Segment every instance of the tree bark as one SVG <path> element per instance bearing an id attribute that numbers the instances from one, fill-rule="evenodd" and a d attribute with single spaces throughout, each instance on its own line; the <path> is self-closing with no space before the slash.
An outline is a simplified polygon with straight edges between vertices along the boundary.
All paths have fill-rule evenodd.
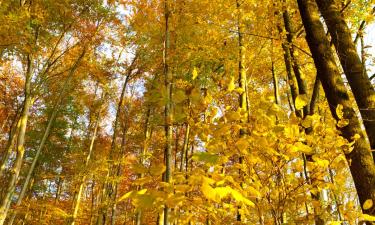
<path id="1" fill-rule="evenodd" d="M 0 178 L 2 177 L 6 169 L 6 166 L 7 164 L 12 151 L 15 144 L 15 142 L 17 135 L 18 130 L 20 121 L 19 118 L 19 113 L 17 110 L 17 114 L 16 114 L 9 131 L 8 136 L 9 136 L 5 150 L 3 157 L 1 160 L 0 171 Z"/>
<path id="2" fill-rule="evenodd" d="M 306 38 L 316 66 L 318 75 L 326 95 L 332 115 L 337 121 L 341 118 L 336 114 L 336 109 L 338 105 L 343 105 L 344 118 L 349 120 L 349 124 L 344 127 L 338 127 L 343 137 L 350 141 L 354 135 L 359 134 L 360 138 L 356 140 L 353 151 L 345 154 L 347 158 L 361 205 L 368 199 L 375 200 L 375 167 L 370 147 L 365 138 L 365 134 L 362 132 L 360 123 L 353 108 L 349 98 L 348 91 L 344 84 L 335 61 L 334 55 L 324 31 L 323 25 L 320 20 L 320 17 L 316 2 L 313 0 L 298 0 L 299 9 L 306 32 Z M 373 214 L 374 206 L 368 210 L 363 211 L 367 213 Z"/>
<path id="3" fill-rule="evenodd" d="M 31 87 L 32 69 L 32 58 L 29 53 L 27 56 L 27 69 L 25 77 L 24 98 L 24 103 L 23 108 L 20 119 L 19 126 L 19 132 L 17 138 L 17 143 L 16 150 L 17 152 L 15 162 L 11 172 L 12 173 L 8 184 L 6 194 L 1 201 L 0 210 L 0 225 L 3 225 L 7 216 L 10 206 L 12 197 L 15 190 L 16 185 L 20 172 L 22 166 L 23 158 L 25 152 L 25 148 L 24 146 L 27 123 L 29 115 L 29 111 L 32 105 Z"/>
<path id="4" fill-rule="evenodd" d="M 172 123 L 173 125 L 172 106 L 172 74 L 169 67 L 169 61 L 170 39 L 170 29 L 169 25 L 171 12 L 169 8 L 169 0 L 164 0 L 164 13 L 165 25 L 163 57 L 163 66 L 164 78 L 165 86 L 167 94 L 167 100 L 165 106 L 165 132 L 166 142 L 164 155 L 165 161 L 166 170 L 164 176 L 164 181 L 170 184 L 172 169 L 171 165 L 172 149 L 172 134 L 173 130 Z M 164 218 L 163 216 L 164 225 L 169 225 L 169 209 L 165 204 L 164 209 Z"/>
<path id="5" fill-rule="evenodd" d="M 116 115 L 113 128 L 113 132 L 111 144 L 111 148 L 109 154 L 109 160 L 111 163 L 108 169 L 102 191 L 101 204 L 111 200 L 113 197 L 114 191 L 114 187 L 115 187 L 113 183 L 107 183 L 110 177 L 115 175 L 116 173 L 114 162 L 115 155 L 117 151 L 116 146 L 116 141 L 118 134 L 119 119 L 122 111 L 121 108 L 122 107 L 127 85 L 130 79 L 131 74 L 134 68 L 135 63 L 137 58 L 137 54 L 133 59 L 132 63 L 128 68 L 124 83 L 122 89 L 119 101 L 117 107 Z M 96 223 L 97 225 L 106 224 L 108 207 L 109 207 L 108 203 L 105 205 L 99 208 L 98 217 Z"/>
<path id="6" fill-rule="evenodd" d="M 290 88 L 291 98 L 292 101 L 290 105 L 292 105 L 291 106 L 298 116 L 300 116 L 300 111 L 296 110 L 295 109 L 295 101 L 297 97 L 299 92 L 298 88 L 298 84 L 296 79 L 293 73 L 292 68 L 292 61 L 289 48 L 288 47 L 287 42 L 286 42 L 283 37 L 282 47 L 284 54 L 284 60 L 287 76 L 287 82 Z M 279 25 L 277 26 L 280 34 L 284 33 L 283 32 L 281 25 Z"/>
<path id="7" fill-rule="evenodd" d="M 289 50 L 292 64 L 293 71 L 298 85 L 298 94 L 301 95 L 307 95 L 307 91 L 306 82 L 301 72 L 300 67 L 296 58 L 294 48 L 293 42 L 294 36 L 294 31 L 290 20 L 290 16 L 288 10 L 285 8 L 283 11 L 283 16 L 284 24 L 286 32 L 287 46 Z M 303 109 L 303 115 L 300 111 L 298 114 L 301 114 L 302 118 L 308 114 L 309 109 L 307 104 Z"/>
<path id="8" fill-rule="evenodd" d="M 358 54 L 352 39 L 351 33 L 346 23 L 344 18 L 339 9 L 333 0 L 316 0 L 320 11 L 324 18 L 341 63 L 357 104 L 362 117 L 363 121 L 370 143 L 372 149 L 375 149 L 375 90 L 368 77 L 365 69 Z"/>
<path id="9" fill-rule="evenodd" d="M 84 49 L 72 67 L 69 74 L 65 81 L 58 97 L 55 104 L 54 104 L 52 113 L 48 121 L 48 123 L 44 133 L 41 141 L 36 152 L 36 154 L 33 160 L 28 172 L 20 193 L 17 200 L 16 205 L 17 206 L 21 205 L 23 199 L 29 186 L 30 180 L 34 171 L 36 165 L 43 148 L 49 136 L 52 125 L 55 119 L 60 108 L 61 103 L 66 93 L 66 91 L 70 84 L 74 74 L 77 69 L 78 68 L 81 61 L 84 56 L 86 50 Z M 14 213 L 11 218 L 8 224 L 12 225 L 14 220 L 16 216 L 16 213 Z"/>
<path id="10" fill-rule="evenodd" d="M 236 0 L 237 18 L 237 22 L 238 44 L 238 85 L 241 90 L 239 97 L 239 108 L 242 112 L 246 112 L 245 114 L 245 118 L 241 119 L 242 123 L 247 122 L 248 118 L 247 87 L 247 81 L 245 65 L 245 58 L 246 60 L 245 51 L 246 49 L 243 40 L 243 32 L 244 28 L 243 21 L 243 10 L 241 7 L 242 3 L 238 0 Z M 236 220 L 241 222 L 242 218 L 240 211 L 240 206 L 238 206 L 237 212 L 237 216 Z M 240 137 L 244 136 L 246 132 L 245 129 L 241 128 L 239 133 Z M 239 163 L 242 164 L 243 162 L 243 158 L 240 154 L 239 159 Z M 240 169 L 239 171 L 240 177 L 244 177 Z M 241 188 L 243 184 L 241 181 Z"/>
<path id="11" fill-rule="evenodd" d="M 79 210 L 81 201 L 82 191 L 83 193 L 84 184 L 86 180 L 87 175 L 86 174 L 82 177 L 78 190 L 73 207 L 73 212 L 72 217 L 70 223 L 70 225 L 75 225 L 76 220 Z M 97 116 L 95 123 L 93 133 L 91 137 L 88 154 L 85 160 L 84 166 L 87 168 L 90 162 L 90 160 L 92 156 L 93 149 L 95 141 L 97 135 L 97 131 L 100 123 L 100 118 L 101 110 L 98 111 L 96 118 Z"/>

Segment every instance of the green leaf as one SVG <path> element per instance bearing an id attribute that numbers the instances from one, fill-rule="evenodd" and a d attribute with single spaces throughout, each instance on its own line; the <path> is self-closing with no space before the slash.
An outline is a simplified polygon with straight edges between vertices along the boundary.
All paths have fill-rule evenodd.
<path id="1" fill-rule="evenodd" d="M 205 152 L 198 152 L 193 155 L 193 159 L 197 161 L 202 161 L 208 163 L 214 164 L 218 161 L 219 157 L 218 155 Z"/>

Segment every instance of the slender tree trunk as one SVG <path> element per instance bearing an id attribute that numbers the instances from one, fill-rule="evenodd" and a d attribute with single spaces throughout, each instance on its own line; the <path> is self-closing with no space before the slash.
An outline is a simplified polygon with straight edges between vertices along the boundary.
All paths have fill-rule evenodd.
<path id="1" fill-rule="evenodd" d="M 152 107 L 148 106 L 145 123 L 144 134 L 144 141 L 143 145 L 142 154 L 140 158 L 140 162 L 143 166 L 145 162 L 144 158 L 146 154 L 148 151 L 149 142 L 150 138 L 150 124 L 149 124 L 151 112 L 151 108 Z M 142 221 L 142 210 L 140 209 L 138 209 L 136 213 L 136 225 L 141 225 Z M 141 178 L 145 176 L 144 175 L 143 173 L 139 175 Z M 143 186 L 139 186 L 138 189 L 141 189 L 142 187 Z"/>
<path id="2" fill-rule="evenodd" d="M 115 168 L 114 160 L 116 156 L 114 155 L 117 153 L 116 142 L 118 134 L 119 119 L 122 111 L 121 108 L 123 104 L 125 94 L 127 85 L 130 79 L 130 77 L 134 68 L 137 57 L 137 54 L 133 59 L 133 60 L 130 66 L 128 67 L 126 77 L 122 89 L 119 101 L 118 103 L 116 115 L 113 128 L 113 132 L 110 152 L 109 155 L 109 159 L 110 163 L 109 168 L 107 173 L 102 191 L 102 196 L 101 201 L 102 205 L 104 203 L 107 205 L 103 205 L 99 208 L 98 217 L 96 224 L 98 225 L 102 225 L 106 224 L 108 210 L 109 206 L 108 202 L 113 199 L 114 189 L 114 182 L 108 183 L 109 177 L 115 176 L 116 172 Z"/>
<path id="3" fill-rule="evenodd" d="M 342 221 L 343 219 L 342 214 L 340 209 L 340 205 L 341 205 L 335 192 L 332 192 L 334 201 L 335 201 L 338 217 L 339 221 Z M 330 182 L 334 185 L 338 185 L 335 182 L 332 168 L 329 167 L 328 169 L 329 171 Z"/>
<path id="4" fill-rule="evenodd" d="M 126 146 L 126 135 L 128 128 L 127 122 L 126 121 L 122 132 L 122 138 L 120 150 L 119 155 L 119 161 L 116 166 L 115 169 L 115 180 L 118 180 L 119 177 L 120 179 L 121 173 L 121 163 L 124 158 L 125 154 Z M 111 225 L 115 225 L 116 217 L 116 213 L 117 203 L 116 203 L 118 188 L 118 183 L 119 182 L 115 181 L 114 185 L 114 189 L 113 194 L 111 200 Z"/>
<path id="5" fill-rule="evenodd" d="M 276 73 L 275 68 L 273 56 L 273 41 L 271 41 L 271 45 L 272 50 L 271 57 L 271 68 L 273 83 L 274 88 L 274 92 L 275 104 L 279 105 L 280 103 L 279 85 L 279 82 L 278 77 Z"/>
<path id="6" fill-rule="evenodd" d="M 91 199 L 90 216 L 90 220 L 89 224 L 91 225 L 93 223 L 94 219 L 94 215 L 95 199 L 95 178 L 93 175 L 92 179 L 91 192 Z"/>
<path id="7" fill-rule="evenodd" d="M 164 74 L 165 86 L 167 93 L 167 100 L 165 106 L 165 129 L 166 143 L 164 155 L 166 169 L 164 179 L 165 182 L 170 183 L 172 172 L 171 162 L 172 152 L 172 137 L 173 127 L 172 104 L 172 81 L 173 77 L 169 67 L 170 41 L 170 29 L 169 24 L 171 13 L 169 6 L 169 0 L 164 0 L 164 10 L 165 26 L 163 58 Z M 163 220 L 165 225 L 169 225 L 169 209 L 165 204 L 164 209 L 164 216 Z"/>
<path id="8" fill-rule="evenodd" d="M 319 97 L 319 94 L 321 83 L 318 75 L 317 74 L 315 80 L 314 84 L 312 96 L 310 102 L 309 111 L 309 115 L 311 115 L 315 114 L 316 105 Z"/>
<path id="9" fill-rule="evenodd" d="M 13 121 L 12 122 L 11 128 L 10 128 L 8 136 L 8 141 L 6 147 L 6 149 L 2 158 L 0 168 L 0 178 L 2 177 L 5 171 L 6 167 L 7 164 L 12 151 L 15 144 L 15 142 L 17 135 L 18 129 L 20 125 L 20 122 L 18 114 L 18 110 Z"/>
<path id="10" fill-rule="evenodd" d="M 341 63 L 357 104 L 362 117 L 366 132 L 370 141 L 371 148 L 375 150 L 375 90 L 368 77 L 366 71 L 356 50 L 356 48 L 352 40 L 351 33 L 346 23 L 344 18 L 339 9 L 333 0 L 316 0 L 320 11 L 325 21 L 339 57 Z"/>
<path id="11" fill-rule="evenodd" d="M 343 105 L 344 118 L 349 120 L 349 124 L 344 127 L 338 127 L 342 134 L 348 141 L 352 141 L 352 137 L 357 134 L 361 137 L 355 141 L 353 152 L 345 154 L 347 158 L 361 205 L 368 199 L 375 200 L 375 167 L 370 148 L 366 140 L 359 121 L 353 108 L 349 98 L 348 91 L 344 84 L 335 61 L 334 55 L 324 31 L 323 25 L 320 20 L 319 12 L 315 0 L 298 0 L 299 9 L 306 32 L 306 38 L 316 66 L 318 75 L 326 95 L 332 115 L 338 121 L 341 117 L 335 112 L 338 105 Z M 373 214 L 375 208 L 373 207 L 368 210 L 363 210 L 367 213 Z"/>
<path id="12" fill-rule="evenodd" d="M 243 22 L 243 9 L 241 8 L 241 4 L 239 0 L 236 0 L 237 18 L 238 45 L 239 49 L 238 50 L 238 80 L 239 88 L 243 91 L 240 93 L 239 100 L 239 108 L 244 112 L 246 112 L 245 117 L 242 121 L 243 122 L 247 122 L 248 117 L 247 112 L 248 114 L 248 109 L 246 89 L 246 82 L 247 84 L 245 65 L 245 51 L 246 49 L 243 42 L 243 31 L 244 27 Z M 241 221 L 242 217 L 240 213 L 240 207 L 238 207 L 237 214 L 237 221 Z M 244 129 L 240 129 L 240 137 L 243 137 L 246 133 Z M 242 164 L 243 162 L 243 157 L 239 155 L 239 163 Z M 239 171 L 240 175 L 240 177 L 244 177 L 241 171 Z M 241 186 L 243 185 L 241 181 Z"/>
<path id="13" fill-rule="evenodd" d="M 366 74 L 367 77 L 366 61 L 367 60 L 366 57 L 366 46 L 365 46 L 363 34 L 362 33 L 360 37 L 361 43 L 361 60 L 363 69 L 363 73 Z"/>
<path id="14" fill-rule="evenodd" d="M 298 85 L 298 91 L 299 95 L 307 95 L 307 89 L 306 82 L 303 76 L 302 75 L 295 53 L 295 51 L 293 43 L 294 36 L 294 32 L 291 21 L 290 20 L 290 16 L 288 10 L 285 8 L 283 11 L 283 17 L 285 29 L 286 31 L 287 45 L 289 49 L 290 55 L 291 58 L 293 71 Z M 309 109 L 307 104 L 303 109 L 303 113 L 302 117 L 303 117 L 308 114 Z"/>
<path id="15" fill-rule="evenodd" d="M 1 201 L 0 210 L 0 225 L 3 225 L 7 216 L 13 194 L 15 190 L 16 185 L 20 172 L 22 166 L 23 158 L 25 151 L 25 147 L 24 147 L 26 128 L 29 115 L 29 111 L 32 105 L 31 87 L 32 69 L 32 58 L 30 54 L 27 57 L 27 69 L 25 79 L 24 98 L 24 103 L 23 108 L 20 119 L 19 126 L 19 130 L 17 140 L 17 152 L 15 162 L 13 167 L 12 172 L 7 188 L 6 194 Z"/>
<path id="16" fill-rule="evenodd" d="M 71 225 L 75 225 L 76 220 L 80 207 L 81 199 L 83 190 L 87 175 L 83 175 L 82 179 L 81 179 L 80 183 L 73 207 L 73 212 L 71 220 L 69 224 Z M 93 149 L 96 137 L 97 137 L 97 133 L 100 122 L 100 117 L 101 111 L 100 108 L 97 114 L 93 132 L 91 137 L 88 154 L 85 160 L 84 166 L 87 168 L 90 162 L 90 160 L 92 156 Z M 104 96 L 103 95 L 102 100 L 104 100 Z"/>
<path id="17" fill-rule="evenodd" d="M 189 139 L 190 133 L 190 126 L 188 122 L 187 121 L 186 125 L 184 141 L 182 150 L 181 151 L 181 157 L 180 172 L 182 172 L 184 167 L 184 160 L 187 160 L 188 148 Z"/>
<path id="18" fill-rule="evenodd" d="M 288 47 L 287 43 L 283 38 L 282 47 L 284 54 L 284 60 L 286 69 L 287 77 L 287 83 L 289 84 L 291 96 L 292 103 L 290 104 L 295 112 L 296 112 L 296 114 L 300 116 L 300 111 L 296 110 L 295 109 L 295 101 L 297 97 L 299 92 L 298 88 L 298 84 L 296 79 L 293 73 L 292 68 L 292 61 L 289 48 Z M 278 29 L 280 34 L 284 33 L 283 32 L 282 26 L 278 25 Z"/>
<path id="19" fill-rule="evenodd" d="M 360 25 L 358 31 L 354 40 L 354 44 L 356 45 L 358 41 L 360 36 L 363 32 L 365 28 L 366 22 L 366 20 L 363 20 Z M 371 14 L 372 16 L 375 12 L 375 5 L 372 9 L 370 16 Z"/>
<path id="20" fill-rule="evenodd" d="M 23 199 L 28 188 L 29 184 L 31 178 L 38 160 L 44 146 L 49 136 L 52 125 L 55 119 L 60 108 L 61 103 L 63 99 L 66 94 L 66 91 L 69 86 L 75 72 L 79 66 L 79 64 L 81 61 L 84 55 L 86 50 L 84 49 L 74 64 L 65 82 L 64 83 L 59 95 L 54 106 L 53 105 L 53 110 L 44 133 L 42 139 L 36 152 L 36 154 L 33 160 L 25 180 L 22 187 L 20 194 L 17 199 L 16 206 L 22 205 L 21 204 Z M 14 213 L 11 218 L 8 225 L 12 225 L 14 220 L 16 216 L 16 213 Z"/>

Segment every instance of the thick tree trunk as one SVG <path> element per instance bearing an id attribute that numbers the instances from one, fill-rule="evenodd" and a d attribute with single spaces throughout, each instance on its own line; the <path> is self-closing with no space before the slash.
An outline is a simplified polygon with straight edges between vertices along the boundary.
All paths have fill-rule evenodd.
<path id="1" fill-rule="evenodd" d="M 372 149 L 375 149 L 375 90 L 367 75 L 352 39 L 351 33 L 339 9 L 333 0 L 316 0 L 319 8 L 323 16 L 334 44 L 346 76 L 353 93 L 362 117 L 363 121 Z"/>
<path id="2" fill-rule="evenodd" d="M 360 138 L 356 140 L 353 151 L 346 155 L 357 191 L 361 205 L 368 199 L 375 200 L 375 167 L 370 147 L 361 128 L 359 120 L 352 106 L 347 90 L 341 77 L 330 45 L 324 31 L 323 25 L 320 20 L 320 17 L 317 6 L 314 0 L 298 0 L 299 9 L 306 32 L 306 38 L 316 66 L 318 75 L 326 95 L 332 115 L 336 120 L 340 119 L 336 112 L 337 105 L 343 105 L 344 118 L 349 120 L 349 124 L 344 127 L 337 127 L 341 132 L 343 137 L 350 141 L 354 135 L 359 134 Z M 370 209 L 364 211 L 373 215 L 374 206 Z"/>
<path id="3" fill-rule="evenodd" d="M 17 139 L 17 144 L 16 148 L 17 152 L 16 157 L 12 171 L 12 173 L 8 184 L 6 193 L 4 197 L 1 201 L 0 210 L 0 225 L 3 225 L 7 216 L 10 206 L 12 197 L 15 190 L 16 185 L 20 172 L 22 166 L 23 158 L 25 152 L 24 141 L 25 143 L 25 138 L 27 123 L 29 115 L 29 111 L 32 105 L 31 87 L 32 67 L 32 59 L 31 55 L 27 55 L 27 69 L 25 79 L 24 98 L 24 103 L 22 113 L 20 118 L 19 127 L 19 131 Z"/>

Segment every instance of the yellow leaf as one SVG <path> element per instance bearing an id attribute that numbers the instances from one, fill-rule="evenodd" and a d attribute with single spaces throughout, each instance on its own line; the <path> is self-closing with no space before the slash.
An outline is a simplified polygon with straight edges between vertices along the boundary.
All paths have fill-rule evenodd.
<path id="1" fill-rule="evenodd" d="M 163 174 L 165 172 L 166 168 L 163 164 L 157 163 L 156 164 L 152 164 L 150 169 L 150 173 L 154 176 L 158 176 Z"/>
<path id="2" fill-rule="evenodd" d="M 367 221 L 375 221 L 375 216 L 370 215 L 366 214 L 362 214 L 361 218 L 362 216 L 362 220 Z"/>
<path id="3" fill-rule="evenodd" d="M 300 142 L 296 142 L 294 145 L 298 150 L 298 151 L 302 152 L 306 154 L 310 154 L 313 153 L 313 149 L 311 147 Z"/>
<path id="4" fill-rule="evenodd" d="M 336 108 L 336 114 L 339 119 L 342 119 L 344 114 L 343 111 L 343 106 L 340 104 L 338 104 Z"/>
<path id="5" fill-rule="evenodd" d="M 246 151 L 249 146 L 249 142 L 244 138 L 240 138 L 235 144 L 237 148 L 241 151 Z"/>
<path id="6" fill-rule="evenodd" d="M 228 90 L 227 88 L 228 91 L 233 91 L 235 88 L 234 78 L 232 75 L 230 82 L 228 86 Z"/>
<path id="7" fill-rule="evenodd" d="M 260 192 L 253 187 L 251 186 L 247 186 L 246 189 L 246 191 L 250 193 L 251 195 L 255 197 L 259 197 L 261 196 Z"/>
<path id="8" fill-rule="evenodd" d="M 203 194 L 206 198 L 216 202 L 220 202 L 220 196 L 216 193 L 215 189 L 210 186 L 209 183 L 204 181 L 201 187 L 201 190 Z"/>
<path id="9" fill-rule="evenodd" d="M 139 191 L 138 190 L 137 194 L 142 195 L 146 193 L 147 191 L 147 189 L 143 189 Z"/>
<path id="10" fill-rule="evenodd" d="M 352 138 L 353 141 L 355 141 L 361 138 L 361 136 L 359 134 L 355 134 Z"/>
<path id="11" fill-rule="evenodd" d="M 186 95 L 184 91 L 182 90 L 178 90 L 174 93 L 173 97 L 173 101 L 176 103 L 180 103 L 182 102 L 186 99 Z"/>
<path id="12" fill-rule="evenodd" d="M 312 127 L 313 121 L 311 116 L 309 115 L 301 122 L 303 123 L 301 123 L 304 128 L 308 128 Z"/>
<path id="13" fill-rule="evenodd" d="M 337 124 L 338 127 L 341 128 L 347 126 L 349 124 L 349 120 L 347 119 L 340 119 Z"/>
<path id="14" fill-rule="evenodd" d="M 330 221 L 326 224 L 331 225 L 339 225 L 343 223 L 343 221 Z"/>
<path id="15" fill-rule="evenodd" d="M 136 194 L 136 192 L 135 191 L 131 191 L 127 193 L 119 198 L 117 201 L 120 202 Z"/>
<path id="16" fill-rule="evenodd" d="M 308 104 L 308 98 L 306 94 L 302 95 L 298 95 L 295 101 L 295 106 L 297 110 L 300 110 L 301 109 Z"/>
<path id="17" fill-rule="evenodd" d="M 215 188 L 216 193 L 219 195 L 220 199 L 222 199 L 228 196 L 231 192 L 231 188 L 229 187 L 219 187 Z"/>
<path id="18" fill-rule="evenodd" d="M 192 72 L 192 79 L 195 80 L 196 79 L 198 75 L 198 72 L 195 66 Z"/>
<path id="19" fill-rule="evenodd" d="M 364 202 L 363 207 L 363 209 L 366 210 L 370 209 L 373 205 L 373 203 L 372 199 L 368 199 Z"/>
<path id="20" fill-rule="evenodd" d="M 240 192 L 237 191 L 232 189 L 231 192 L 231 193 L 233 197 L 236 201 L 241 202 L 247 205 L 252 207 L 256 205 L 251 201 L 243 196 Z"/>

